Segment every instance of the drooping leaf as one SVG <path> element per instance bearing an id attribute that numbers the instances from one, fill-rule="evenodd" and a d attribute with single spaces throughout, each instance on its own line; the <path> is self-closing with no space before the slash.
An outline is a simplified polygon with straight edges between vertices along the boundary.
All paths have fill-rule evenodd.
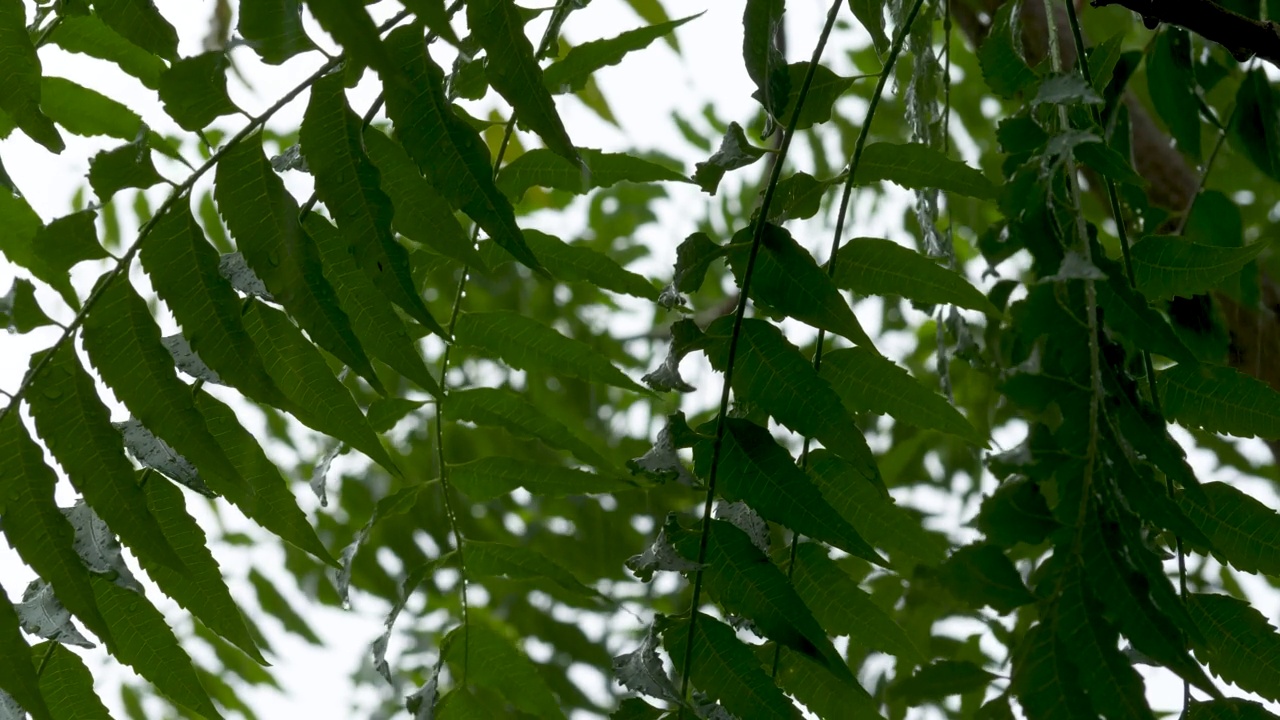
<path id="1" fill-rule="evenodd" d="M 105 24 L 100 16 L 95 14 L 79 15 L 68 13 L 60 16 L 58 25 L 52 29 L 48 37 L 49 41 L 69 52 L 83 54 L 108 61 L 124 72 L 140 80 L 145 87 L 154 90 L 158 89 L 161 75 L 167 68 L 167 64 L 154 54 L 128 40 Z"/>
<path id="2" fill-rule="evenodd" d="M 467 463 L 450 466 L 450 481 L 475 502 L 487 502 L 522 487 L 534 496 L 561 497 L 576 495 L 612 493 L 633 489 L 632 485 L 607 475 L 563 467 L 498 456 L 488 456 Z"/>
<path id="3" fill-rule="evenodd" d="M 301 11 L 302 0 L 243 0 L 239 4 L 239 9 L 237 29 L 248 45 L 268 64 L 278 65 L 297 54 L 311 49 L 315 46 L 307 36 L 303 27 Z"/>
<path id="4" fill-rule="evenodd" d="M 446 7 L 445 0 L 408 0 L 404 6 L 413 11 L 419 20 L 423 22 L 432 33 L 454 46 L 460 45 L 460 41 L 450 24 L 451 13 Z"/>
<path id="5" fill-rule="evenodd" d="M 532 372 L 546 372 L 589 382 L 602 383 L 640 392 L 645 392 L 642 388 L 614 366 L 607 358 L 582 341 L 566 337 L 555 330 L 524 314 L 505 311 L 464 313 L 458 317 L 454 334 L 455 341 L 463 346 L 474 348 L 482 353 L 500 358 L 510 366 Z"/>
<path id="6" fill-rule="evenodd" d="M 1176 236 L 1148 236 L 1135 243 L 1131 250 L 1136 283 L 1139 290 L 1150 299 L 1164 299 L 1176 296 L 1188 297 L 1209 291 L 1254 259 L 1268 246 L 1268 242 L 1262 241 L 1241 247 L 1220 247 L 1195 243 Z"/>
<path id="7" fill-rule="evenodd" d="M 874 349 L 874 344 L 861 326 L 848 303 L 825 271 L 820 268 L 810 254 L 783 228 L 768 223 L 764 229 L 752 274 L 749 294 L 754 302 L 772 312 L 789 317 L 842 336 L 861 346 Z M 750 225 L 737 233 L 726 256 L 740 288 L 743 284 L 753 230 Z"/>
<path id="8" fill-rule="evenodd" d="M 613 259 L 582 244 L 569 244 L 558 238 L 536 230 L 524 230 L 525 241 L 553 277 L 570 282 L 585 282 L 597 287 L 619 293 L 656 301 L 659 295 L 658 289 L 646 278 L 623 268 Z M 526 157 L 536 150 L 521 157 Z"/>
<path id="9" fill-rule="evenodd" d="M 524 396 L 505 389 L 476 387 L 450 392 L 445 408 L 445 416 L 478 424 L 505 428 L 517 436 L 540 440 L 552 447 L 570 451 L 580 460 L 603 470 L 611 469 L 614 465 L 573 431 L 540 411 Z"/>
<path id="10" fill-rule="evenodd" d="M 628 689 L 666 701 L 678 701 L 680 696 L 657 653 L 659 639 L 655 627 L 651 625 L 640 646 L 632 651 L 613 658 L 611 665 L 617 681 Z"/>
<path id="11" fill-rule="evenodd" d="M 711 263 L 728 252 L 728 247 L 712 241 L 705 233 L 695 232 L 687 237 L 677 248 L 677 257 L 674 269 L 672 284 L 677 291 L 687 293 L 696 292 L 701 286 Z"/>
<path id="12" fill-rule="evenodd" d="M 490 542 L 471 540 L 466 543 L 466 567 L 468 572 L 479 577 L 503 577 L 515 580 L 546 579 L 573 594 L 592 599 L 600 597 L 598 592 L 582 583 L 574 574 L 546 556 L 530 548 Z"/>
<path id="13" fill-rule="evenodd" d="M 794 650 L 814 660 L 827 671 L 852 683 L 854 679 L 823 628 L 778 567 L 769 562 L 767 555 L 754 545 L 744 532 L 732 524 L 721 520 L 712 520 L 708 527 L 705 546 L 705 562 L 701 574 L 705 589 L 729 614 L 749 620 L 756 633 Z M 664 531 L 678 552 L 687 560 L 696 562 L 700 552 L 702 534 L 699 529 L 691 530 L 681 527 L 674 515 L 668 517 Z"/>
<path id="14" fill-rule="evenodd" d="M 159 93 L 166 112 L 184 129 L 195 131 L 203 129 L 218 117 L 239 112 L 227 93 L 226 73 L 231 63 L 222 51 L 212 51 L 195 56 L 184 58 L 172 64 L 160 77 Z"/>
<path id="15" fill-rule="evenodd" d="M 789 570 L 796 591 L 827 632 L 834 635 L 844 635 L 861 646 L 891 654 L 913 664 L 924 663 L 927 658 L 906 633 L 838 564 L 829 557 L 827 548 L 818 543 L 804 542 L 797 545 L 794 566 Z"/>
<path id="16" fill-rule="evenodd" d="M 763 517 L 801 534 L 828 542 L 845 551 L 880 565 L 888 565 L 850 524 L 824 500 L 820 491 L 794 462 L 789 452 L 775 441 L 766 429 L 742 419 L 724 418 L 725 428 L 719 461 L 717 490 L 727 501 L 744 501 Z M 714 440 L 705 438 L 694 446 L 695 472 L 704 480 L 710 476 Z"/>
<path id="17" fill-rule="evenodd" d="M 1139 347 L 1182 363 L 1195 363 L 1198 359 L 1174 332 L 1167 319 L 1148 304 L 1145 298 L 1128 283 L 1119 264 L 1096 252 L 1093 256 L 1096 264 L 1108 275 L 1107 281 L 1096 283 L 1095 288 L 1098 306 L 1102 309 L 1106 325 L 1130 340 Z"/>
<path id="18" fill-rule="evenodd" d="M 220 259 L 191 214 L 188 204 L 179 202 L 157 220 L 150 237 L 140 251 L 141 262 L 150 277 L 153 288 L 168 306 L 183 329 L 190 346 L 220 379 L 255 401 L 287 410 L 292 406 L 271 378 L 259 351 L 245 328 L 241 313 L 240 298 L 219 271 Z"/>
<path id="19" fill-rule="evenodd" d="M 722 178 L 726 172 L 750 166 L 768 152 L 751 144 L 747 139 L 744 130 L 737 122 L 730 123 L 718 149 L 707 161 L 696 163 L 692 181 L 709 194 L 714 195 Z"/>
<path id="20" fill-rule="evenodd" d="M 1015 33 L 1021 34 L 1021 27 L 1013 23 L 1015 5 L 1005 4 L 997 10 L 986 38 L 978 50 L 977 54 L 983 77 L 989 87 L 998 95 L 1006 99 L 1013 99 L 1036 81 L 1036 75 L 1019 53 L 1020 42 L 1015 42 Z"/>
<path id="21" fill-rule="evenodd" d="M 856 347 L 839 349 L 824 354 L 821 376 L 829 382 L 846 407 L 855 412 L 862 410 L 889 415 L 918 427 L 936 429 L 962 438 L 976 445 L 985 446 L 983 435 L 941 395 L 919 383 L 905 370 L 886 358 L 865 348 Z"/>
<path id="22" fill-rule="evenodd" d="M 876 52 L 882 56 L 889 49 L 890 43 L 889 39 L 885 32 L 884 5 L 874 0 L 849 0 L 849 7 L 860 24 L 871 36 Z"/>
<path id="23" fill-rule="evenodd" d="M 809 461 L 810 472 L 809 476 L 822 493 L 822 497 L 870 543 L 886 549 L 896 560 L 900 554 L 920 563 L 936 565 L 943 561 L 949 544 L 945 536 L 925 528 L 914 514 L 898 505 L 860 475 L 849 463 L 827 451 L 820 450 L 811 453 Z"/>
<path id="24" fill-rule="evenodd" d="M 1211 482 L 1202 484 L 1204 500 L 1185 494 L 1179 498 L 1179 504 L 1188 517 L 1211 541 L 1216 555 L 1223 561 L 1244 572 L 1259 572 L 1272 576 L 1280 576 L 1280 515 L 1273 509 L 1237 488 L 1223 482 Z"/>
<path id="25" fill-rule="evenodd" d="M 396 136 L 424 174 L 453 207 L 463 210 L 477 222 L 495 242 L 523 264 L 535 270 L 541 266 L 525 244 L 510 203 L 493 182 L 493 171 L 487 149 L 478 133 L 457 116 L 444 94 L 444 74 L 426 53 L 419 31 L 410 26 L 391 31 L 385 42 L 404 77 L 404 82 L 384 83 L 388 114 L 395 126 Z"/>
<path id="26" fill-rule="evenodd" d="M 658 23 L 624 32 L 614 37 L 586 42 L 571 49 L 563 58 L 546 68 L 544 72 L 544 82 L 549 91 L 558 94 L 581 91 L 594 72 L 602 68 L 620 63 L 626 54 L 648 47 L 654 40 L 672 33 L 674 29 L 700 16 L 701 13 L 676 20 Z"/>
<path id="27" fill-rule="evenodd" d="M 220 494 L 246 488 L 245 481 L 219 448 L 191 399 L 189 387 L 178 378 L 170 355 L 160 341 L 160 331 L 144 301 L 125 278 L 107 285 L 102 291 L 95 312 L 89 314 L 83 325 L 83 343 L 91 361 L 116 396 L 144 426 L 194 465 L 207 485 Z"/>
<path id="28" fill-rule="evenodd" d="M 363 453 L 393 473 L 399 472 L 363 416 L 350 393 L 335 377 L 323 357 L 283 313 L 256 301 L 248 304 L 243 316 L 247 331 L 264 356 L 273 358 L 267 368 L 273 380 L 294 406 L 293 414 L 305 425 L 338 439 Z"/>
<path id="29" fill-rule="evenodd" d="M 428 246 L 441 254 L 467 264 L 487 274 L 489 269 L 458 221 L 447 201 L 419 171 L 401 145 L 372 127 L 364 131 L 365 150 L 380 172 L 382 189 L 392 200 L 396 208 L 392 223 L 394 229 L 414 242 Z"/>
<path id="30" fill-rule="evenodd" d="M 474 621 L 452 631 L 441 641 L 441 653 L 453 670 L 454 675 L 460 678 L 465 655 L 468 682 L 495 691 L 517 708 L 541 718 L 563 718 L 564 714 L 533 662 L 496 627 L 487 622 Z"/>
<path id="31" fill-rule="evenodd" d="M 1165 24 L 1150 49 L 1146 62 L 1148 85 L 1152 105 L 1177 142 L 1178 148 L 1197 163 L 1201 156 L 1201 125 L 1197 100 L 1191 36 L 1187 30 L 1172 24 Z"/>
<path id="32" fill-rule="evenodd" d="M 159 611 L 140 593 L 120 586 L 102 577 L 93 577 L 92 582 L 99 606 L 117 643 L 114 654 L 117 659 L 131 667 L 175 703 L 209 718 L 221 718 L 198 679 L 190 659 Z"/>
<path id="33" fill-rule="evenodd" d="M 94 156 L 90 162 L 89 183 L 100 201 L 106 202 L 122 189 L 131 188 L 146 189 L 164 181 L 153 164 L 150 149 L 144 144 L 127 143 L 111 150 L 101 151 Z"/>
<path id="34" fill-rule="evenodd" d="M 42 449 L 30 438 L 16 409 L 5 414 L 0 421 L 0 504 L 4 511 L 4 535 L 10 547 L 53 588 L 60 600 L 93 632 L 110 645 L 112 640 L 104 620 L 98 610 L 89 581 L 89 572 L 74 549 L 75 535 L 74 529 L 55 503 L 54 494 L 57 476 L 44 462 Z"/>
<path id="35" fill-rule="evenodd" d="M 795 711 L 788 699 L 767 675 L 749 646 L 740 641 L 729 626 L 705 614 L 698 613 L 694 625 L 692 651 L 688 659 L 691 684 L 720 701 L 726 710 L 740 717 L 785 720 L 792 717 Z M 670 620 L 662 632 L 663 644 L 672 659 L 677 673 L 685 672 L 686 652 L 689 637 L 689 619 Z"/>
<path id="36" fill-rule="evenodd" d="M 152 0 L 92 0 L 97 15 L 107 25 L 129 41 L 153 54 L 170 61 L 177 60 L 178 35 L 175 29 L 157 10 Z"/>
<path id="37" fill-rule="evenodd" d="M 836 179 L 821 181 L 804 172 L 797 172 L 778 183 L 770 208 L 769 222 L 779 225 L 790 219 L 809 219 L 819 212 L 822 200 L 827 190 L 838 184 Z"/>
<path id="38" fill-rule="evenodd" d="M 1184 425 L 1244 437 L 1280 438 L 1280 394 L 1265 383 L 1232 368 L 1221 366 L 1179 364 L 1157 373 L 1158 384 L 1167 417 Z"/>
<path id="39" fill-rule="evenodd" d="M 1079 670 L 1069 655 L 1067 647 L 1057 633 L 1058 620 L 1055 612 L 1028 630 L 1013 651 L 1013 671 L 1010 689 L 1017 697 L 1019 704 L 1030 720 L 1081 720 L 1098 717 L 1081 685 Z"/>
<path id="40" fill-rule="evenodd" d="M 217 167 L 214 194 L 220 211 L 247 262 L 273 296 L 316 342 L 344 362 L 381 394 L 386 393 L 340 305 L 334 289 L 324 277 L 320 256 L 313 240 L 299 224 L 297 203 L 272 168 L 258 143 L 242 141 L 224 155 Z"/>
<path id="41" fill-rule="evenodd" d="M 27 397 L 38 435 L 86 501 L 140 558 L 146 557 L 180 571 L 184 567 L 181 558 L 169 544 L 156 519 L 148 510 L 144 493 L 136 482 L 134 469 L 124 455 L 119 434 L 110 424 L 109 412 L 99 399 L 93 378 L 81 367 L 72 346 L 65 344 L 55 349 L 42 370 L 33 379 Z M 35 355 L 32 364 L 41 362 L 42 355 Z"/>
<path id="42" fill-rule="evenodd" d="M 940 700 L 952 695 L 971 693 L 986 687 L 997 676 L 968 661 L 939 660 L 920 668 L 914 675 L 895 681 L 890 691 L 893 697 L 902 699 L 910 705 L 917 705 L 927 701 Z"/>
<path id="43" fill-rule="evenodd" d="M 380 37 L 372 18 L 361 3 L 348 2 L 344 0 L 307 0 L 307 5 L 323 29 L 334 37 L 356 64 L 373 68 L 380 74 L 385 82 L 398 82 L 400 69 Z"/>
<path id="44" fill-rule="evenodd" d="M 32 656 L 38 659 L 41 669 L 39 676 L 40 689 L 48 705 L 51 717 L 57 720 L 110 720 L 111 716 L 105 706 L 94 691 L 94 679 L 88 668 L 76 653 L 57 643 L 42 643 L 32 647 Z"/>
<path id="45" fill-rule="evenodd" d="M 951 159 L 937 150 L 919 143 L 898 144 L 885 142 L 870 143 L 862 154 L 855 177 L 855 182 L 860 185 L 886 180 L 909 189 L 933 188 L 957 195 L 989 200 L 996 198 L 996 188 L 981 172 L 959 161 Z"/>
<path id="46" fill-rule="evenodd" d="M 779 123 L 787 121 L 786 111 L 791 87 L 791 78 L 785 58 L 777 43 L 785 9 L 783 0 L 748 0 L 745 5 L 743 20 L 743 54 L 746 70 L 756 87 L 760 102 L 768 114 Z"/>
<path id="47" fill-rule="evenodd" d="M 528 151 L 503 168 L 498 177 L 498 187 L 514 201 L 518 202 L 530 187 L 537 186 L 551 188 L 577 194 L 584 194 L 593 189 L 611 187 L 620 182 L 650 183 L 661 181 L 683 182 L 688 180 L 682 174 L 654 162 L 622 153 L 608 153 L 588 148 L 578 148 L 579 162 L 575 163 L 550 150 L 538 148 Z"/>
<path id="48" fill-rule="evenodd" d="M 1247 158 L 1260 170 L 1273 179 L 1280 179 L 1280 129 L 1275 121 L 1280 112 L 1280 105 L 1266 73 L 1260 68 L 1254 68 L 1245 74 L 1235 97 L 1236 106 L 1227 136 L 1240 155 Z"/>
<path id="49" fill-rule="evenodd" d="M 883 486 L 873 455 L 862 433 L 830 385 L 814 370 L 813 366 L 776 326 L 763 320 L 746 318 L 742 321 L 737 338 L 737 352 L 732 384 L 736 399 L 757 405 L 783 425 L 805 437 L 812 437 L 856 467 L 861 475 L 876 486 Z M 712 323 L 707 329 L 708 344 L 706 351 L 713 368 L 725 372 L 732 337 L 733 317 L 727 316 Z"/>
<path id="50" fill-rule="evenodd" d="M 1001 549 L 991 544 L 978 543 L 964 546 L 955 550 L 947 560 L 938 569 L 940 579 L 952 594 L 977 608 L 988 606 L 1003 614 L 1010 614 L 1018 607 L 1034 602 L 1035 598 L 1026 587 L 1014 564 Z"/>
<path id="51" fill-rule="evenodd" d="M 29 646 L 21 634 L 18 617 L 7 596 L 0 592 L 0 690 L 6 693 L 37 720 L 51 720 L 52 716 L 39 687 L 39 683 Z M 20 712 L 14 717 L 21 718 Z"/>
<path id="52" fill-rule="evenodd" d="M 394 210 L 391 199 L 380 188 L 380 172 L 365 154 L 361 119 L 348 107 L 340 75 L 330 75 L 314 84 L 301 128 L 300 143 L 315 183 L 317 197 L 323 201 L 333 216 L 345 242 L 342 254 L 350 254 L 380 292 L 429 330 L 442 336 L 446 334 L 426 307 L 411 276 L 408 253 L 392 236 L 391 227 Z M 332 267 L 331 260 L 325 257 L 326 267 Z"/>
<path id="53" fill-rule="evenodd" d="M 2 0 L 0 4 L 0 75 L 6 79 L 0 86 L 0 111 L 6 112 L 23 132 L 52 152 L 59 153 L 64 149 L 65 144 L 53 123 L 41 109 L 41 64 L 26 28 L 26 16 L 25 3 L 20 0 Z"/>
<path id="54" fill-rule="evenodd" d="M 54 323 L 42 310 L 35 297 L 35 287 L 32 282 L 23 278 L 15 278 L 7 294 L 0 296 L 0 325 L 13 331 L 24 334 L 36 328 L 50 325 Z"/>
<path id="55" fill-rule="evenodd" d="M 473 36 L 487 54 L 486 73 L 491 85 L 510 103 L 520 120 L 540 136 L 548 148 L 575 165 L 580 162 L 578 154 L 560 118 L 551 95 L 544 83 L 542 71 L 534 57 L 534 49 L 525 35 L 524 23 L 515 4 L 510 0 L 477 0 L 466 5 L 467 20 Z"/>
<path id="56" fill-rule="evenodd" d="M 915 251 L 888 240 L 873 238 L 853 238 L 842 246 L 837 260 L 834 279 L 837 286 L 862 295 L 900 295 L 920 305 L 950 304 L 984 313 L 995 318 L 1000 314 L 983 293 L 976 288 L 962 275 Z"/>
<path id="57" fill-rule="evenodd" d="M 1207 647 L 1202 651 L 1197 648 L 1197 656 L 1201 658 L 1215 675 L 1247 691 L 1256 693 L 1274 702 L 1280 700 L 1280 636 L 1264 615 L 1246 601 L 1220 594 L 1192 593 L 1188 598 L 1188 608 L 1207 641 Z"/>
<path id="58" fill-rule="evenodd" d="M 841 76 L 820 63 L 816 69 L 795 126 L 796 130 L 804 130 L 830 120 L 836 102 L 852 85 L 856 78 Z M 789 98 L 784 105 L 786 112 L 782 120 L 789 123 L 805 77 L 809 71 L 810 61 L 801 61 L 788 65 L 789 85 Z M 758 89 L 752 96 L 763 103 Z"/>
<path id="59" fill-rule="evenodd" d="M 362 272 L 344 234 L 319 215 L 311 212 L 302 225 L 315 241 L 322 261 L 343 309 L 350 318 L 357 338 L 372 356 L 384 362 L 434 396 L 440 395 L 439 385 L 428 369 L 404 322 L 396 314 L 387 297 L 378 291 L 367 272 Z M 444 335 L 444 329 L 434 325 L 439 334 Z M 424 318 L 435 322 L 427 313 Z M 392 278 L 380 278 L 384 283 Z"/>

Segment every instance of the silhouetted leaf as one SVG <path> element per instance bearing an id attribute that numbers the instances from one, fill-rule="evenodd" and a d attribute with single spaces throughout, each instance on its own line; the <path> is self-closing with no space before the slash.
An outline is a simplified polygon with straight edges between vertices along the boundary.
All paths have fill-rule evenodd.
<path id="1" fill-rule="evenodd" d="M 564 281 L 589 283 L 593 286 L 632 296 L 657 301 L 659 290 L 646 278 L 623 268 L 614 259 L 583 244 L 570 244 L 550 235 L 534 230 L 525 230 L 523 234 L 526 242 L 553 277 Z"/>
<path id="2" fill-rule="evenodd" d="M 917 705 L 929 700 L 940 700 L 949 696 L 977 691 L 987 686 L 996 676 L 971 662 L 941 660 L 920 668 L 914 675 L 897 681 L 892 687 L 891 692 L 894 697 L 903 699 L 910 705 Z"/>
<path id="3" fill-rule="evenodd" d="M 997 317 L 1001 315 L 987 298 L 962 275 L 915 251 L 888 240 L 873 238 L 854 238 L 843 245 L 839 254 L 834 275 L 836 285 L 862 295 L 899 295 L 922 305 L 951 304 Z"/>
<path id="4" fill-rule="evenodd" d="M 1148 85 L 1152 106 L 1170 130 L 1180 150 L 1198 162 L 1201 155 L 1201 131 L 1192 56 L 1192 41 L 1188 30 L 1166 23 L 1150 48 L 1146 64 Z"/>
<path id="5" fill-rule="evenodd" d="M 728 711 L 742 717 L 787 719 L 793 716 L 794 708 L 786 697 L 765 673 L 749 646 L 737 638 L 730 626 L 699 612 L 695 625 L 689 673 L 692 684 L 720 701 Z M 689 620 L 670 620 L 662 631 L 663 644 L 673 661 L 677 673 L 684 672 L 686 646 L 689 636 Z"/>
<path id="6" fill-rule="evenodd" d="M 1201 658 L 1215 675 L 1247 691 L 1256 693 L 1272 701 L 1280 700 L 1280 636 L 1264 615 L 1245 601 L 1222 594 L 1194 593 L 1188 597 L 1188 608 L 1207 641 L 1207 647 L 1202 651 L 1197 648 L 1197 656 Z"/>
<path id="7" fill-rule="evenodd" d="M 50 325 L 54 323 L 42 310 L 35 297 L 35 287 L 32 282 L 23 278 L 15 278 L 7 294 L 0 296 L 0 325 L 14 332 L 24 334 L 36 328 Z"/>
<path id="8" fill-rule="evenodd" d="M 700 13 L 677 20 L 659 23 L 624 32 L 614 37 L 586 42 L 571 49 L 563 58 L 546 68 L 544 75 L 544 83 L 551 92 L 558 94 L 581 91 L 596 70 L 620 63 L 627 54 L 647 47 L 655 40 L 674 31 L 678 27 L 700 16 Z"/>
<path id="9" fill-rule="evenodd" d="M 619 182 L 650 183 L 660 181 L 688 181 L 682 174 L 653 162 L 622 153 L 608 153 L 588 148 L 578 148 L 579 163 L 572 162 L 547 149 L 533 149 L 523 154 L 502 169 L 498 177 L 498 187 L 514 201 L 520 201 L 530 187 L 540 186 L 583 195 L 592 189 L 611 187 Z"/>
<path id="10" fill-rule="evenodd" d="M 766 154 L 765 150 L 754 146 L 748 141 L 742 128 L 737 122 L 731 122 L 718 149 L 708 160 L 695 164 L 695 171 L 691 180 L 705 192 L 714 195 L 722 178 L 726 172 L 749 166 Z"/>
<path id="11" fill-rule="evenodd" d="M 989 87 L 998 95 L 1007 99 L 1013 99 L 1036 81 L 1036 75 L 1019 54 L 1020 42 L 1015 42 L 1015 33 L 1021 33 L 1021 27 L 1012 21 L 1015 5 L 1001 5 L 996 12 L 987 36 L 978 50 L 977 54 L 983 77 Z"/>
<path id="12" fill-rule="evenodd" d="M 0 691 L 7 693 L 37 720 L 51 720 L 52 716 L 41 693 L 31 654 L 31 650 L 20 632 L 18 618 L 13 607 L 7 597 L 0 597 Z M 22 717 L 20 712 L 14 717 Z"/>
<path id="13" fill-rule="evenodd" d="M 1169 418 L 1189 427 L 1200 427 L 1210 431 L 1248 437 L 1280 438 L 1280 394 L 1263 382 L 1229 367 L 1220 366 L 1179 364 L 1158 373 L 1157 378 L 1165 410 Z"/>
<path id="14" fill-rule="evenodd" d="M 52 152 L 61 152 L 65 145 L 54 124 L 41 110 L 41 64 L 26 28 L 26 16 L 25 3 L 15 0 L 4 0 L 0 5 L 0 75 L 6 79 L 0 86 L 0 111 L 6 112 L 23 132 Z"/>
<path id="15" fill-rule="evenodd" d="M 982 543 L 963 546 L 956 550 L 938 569 L 940 579 L 952 594 L 977 608 L 988 606 L 1003 614 L 1012 613 L 1017 607 L 1032 603 L 1035 599 L 1027 588 L 1011 560 L 996 546 Z"/>
<path id="16" fill-rule="evenodd" d="M 747 72 L 756 87 L 760 102 L 768 114 L 778 122 L 786 122 L 788 118 L 783 114 L 787 107 L 791 85 L 789 72 L 784 55 L 776 43 L 785 10 L 783 0 L 748 0 L 745 5 L 743 20 L 744 35 L 743 46 L 743 55 Z"/>
<path id="17" fill-rule="evenodd" d="M 311 49 L 315 46 L 306 35 L 303 26 L 301 12 L 301 0 L 245 0 L 239 4 L 239 13 L 237 29 L 248 45 L 268 64 L 278 65 L 297 54 Z"/>
<path id="18" fill-rule="evenodd" d="M 101 151 L 92 158 L 88 177 L 90 185 L 100 200 L 105 202 L 111 199 L 114 194 L 125 188 L 137 188 L 144 189 L 163 182 L 152 161 L 150 149 L 143 145 L 127 143 L 108 151 Z"/>
<path id="19" fill-rule="evenodd" d="M 1184 493 L 1178 500 L 1180 506 L 1193 523 L 1211 540 L 1214 552 L 1221 560 L 1244 572 L 1259 572 L 1273 576 L 1280 576 L 1280 514 L 1239 489 L 1223 482 L 1211 482 L 1202 484 L 1203 501 Z"/>

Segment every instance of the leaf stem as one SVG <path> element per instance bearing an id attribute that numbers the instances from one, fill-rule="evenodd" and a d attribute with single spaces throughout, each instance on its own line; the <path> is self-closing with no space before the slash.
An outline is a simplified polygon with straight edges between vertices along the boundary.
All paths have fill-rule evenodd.
<path id="1" fill-rule="evenodd" d="M 710 468 L 708 475 L 697 561 L 698 567 L 694 575 L 689 624 L 681 680 L 680 697 L 687 702 L 689 690 L 695 633 L 703 581 L 703 568 L 706 558 L 717 481 L 738 344 L 749 296 L 750 282 L 765 230 L 769 210 L 802 109 L 812 83 L 813 77 L 839 13 L 842 0 L 833 0 L 793 108 L 775 157 L 758 214 L 734 317 L 724 375 L 724 379 L 715 430 Z M 678 718 L 684 718 L 685 704 L 678 711 Z"/>

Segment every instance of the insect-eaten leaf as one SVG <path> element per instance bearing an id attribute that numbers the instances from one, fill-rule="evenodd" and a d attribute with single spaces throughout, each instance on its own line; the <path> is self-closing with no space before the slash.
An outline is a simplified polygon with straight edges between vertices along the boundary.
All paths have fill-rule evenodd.
<path id="1" fill-rule="evenodd" d="M 625 564 L 642 583 L 651 581 L 655 572 L 662 571 L 685 573 L 694 572 L 702 566 L 683 557 L 676 549 L 668 537 L 664 525 L 659 531 L 652 543 L 643 552 L 628 559 Z M 668 526 L 673 521 L 673 517 L 668 517 Z"/>
<path id="2" fill-rule="evenodd" d="M 30 582 L 23 593 L 22 602 L 15 606 L 22 629 L 29 633 L 45 639 L 89 649 L 95 648 L 95 644 L 84 637 L 72 621 L 70 612 L 64 607 L 54 594 L 52 586 L 42 580 L 37 579 Z"/>
<path id="3" fill-rule="evenodd" d="M 743 128 L 734 121 L 729 127 L 717 151 L 707 161 L 696 163 L 692 181 L 709 194 L 714 195 L 722 178 L 726 172 L 749 166 L 765 155 L 768 151 L 753 145 L 747 140 Z"/>
<path id="4" fill-rule="evenodd" d="M 195 466 L 161 439 L 157 437 L 140 422 L 133 417 L 124 422 L 112 424 L 123 437 L 126 448 L 141 465 L 161 473 L 182 485 L 207 497 L 216 497 L 215 493 L 205 484 Z"/>
<path id="5" fill-rule="evenodd" d="M 662 700 L 680 703 L 680 697 L 657 652 L 661 642 L 655 627 L 651 625 L 640 644 L 635 650 L 617 656 L 612 659 L 612 667 L 616 681 L 627 689 Z"/>

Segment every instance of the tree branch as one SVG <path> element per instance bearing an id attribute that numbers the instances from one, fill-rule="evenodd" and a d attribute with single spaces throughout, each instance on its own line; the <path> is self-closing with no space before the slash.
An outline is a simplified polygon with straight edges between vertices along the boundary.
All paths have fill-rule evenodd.
<path id="1" fill-rule="evenodd" d="M 1177 25 L 1224 46 L 1241 62 L 1254 55 L 1280 67 L 1280 24 L 1273 21 L 1259 21 L 1237 13 L 1211 0 L 1092 0 L 1091 6 L 1120 5 L 1142 15 L 1145 25 L 1153 28 L 1156 21 Z"/>

